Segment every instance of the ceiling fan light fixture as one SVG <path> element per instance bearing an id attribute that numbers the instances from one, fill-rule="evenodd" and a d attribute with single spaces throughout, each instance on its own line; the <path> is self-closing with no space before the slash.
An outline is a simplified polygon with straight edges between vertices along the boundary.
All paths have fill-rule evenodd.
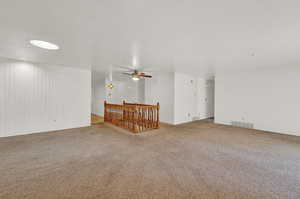
<path id="1" fill-rule="evenodd" d="M 128 71 L 122 72 L 122 74 L 128 76 L 134 81 L 139 81 L 141 79 L 148 78 L 152 78 L 152 75 L 147 74 L 144 72 L 140 71 L 136 69 L 128 68 L 130 67 L 125 67 L 121 66 L 120 68 L 125 69 Z"/>
<path id="2" fill-rule="evenodd" d="M 133 76 L 132 79 L 132 80 L 137 81 L 141 79 L 137 76 Z"/>

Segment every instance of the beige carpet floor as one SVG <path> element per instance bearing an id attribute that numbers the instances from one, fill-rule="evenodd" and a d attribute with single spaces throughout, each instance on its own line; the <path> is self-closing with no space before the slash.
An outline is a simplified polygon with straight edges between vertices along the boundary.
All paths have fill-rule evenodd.
<path id="1" fill-rule="evenodd" d="M 300 138 L 296 137 L 218 125 L 206 122 L 195 122 L 175 127 L 164 126 L 159 130 L 136 136 L 120 132 L 103 124 L 91 127 L 5 138 L 0 138 L 0 199 L 13 199 L 28 198 L 32 199 L 65 198 L 83 199 L 88 198 L 128 198 L 132 199 L 145 198 L 202 198 L 206 199 L 215 198 L 265 198 L 300 198 Z"/>

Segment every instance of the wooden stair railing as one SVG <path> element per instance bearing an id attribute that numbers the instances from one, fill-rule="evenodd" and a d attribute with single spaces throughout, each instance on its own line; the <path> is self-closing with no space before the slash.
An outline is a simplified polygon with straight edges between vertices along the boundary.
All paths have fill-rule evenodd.
<path id="1" fill-rule="evenodd" d="M 134 133 L 137 133 L 153 129 L 157 129 L 160 127 L 159 116 L 159 112 L 160 106 L 158 102 L 157 105 L 140 104 L 132 103 L 127 103 L 123 100 L 123 105 L 115 104 L 110 104 L 105 101 L 104 104 L 104 121 L 109 122 L 117 126 L 128 129 Z"/>

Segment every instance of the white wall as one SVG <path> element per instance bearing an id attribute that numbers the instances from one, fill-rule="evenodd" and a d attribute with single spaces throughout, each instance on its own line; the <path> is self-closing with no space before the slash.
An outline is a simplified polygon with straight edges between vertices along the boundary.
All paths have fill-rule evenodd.
<path id="1" fill-rule="evenodd" d="M 206 79 L 186 74 L 175 72 L 175 90 L 174 101 L 175 99 L 174 108 L 174 124 L 178 124 L 209 118 L 214 116 L 214 81 L 210 79 Z"/>
<path id="2" fill-rule="evenodd" d="M 145 103 L 148 104 L 156 104 L 158 101 L 160 104 L 160 121 L 163 122 L 173 124 L 174 122 L 174 73 L 160 73 L 158 74 L 154 74 L 152 79 L 145 79 Z"/>
<path id="3" fill-rule="evenodd" d="M 0 137 L 18 135 L 39 132 L 87 126 L 90 126 L 91 100 L 91 72 L 87 70 L 83 70 L 64 67 L 28 63 L 0 58 Z"/>
<path id="4" fill-rule="evenodd" d="M 124 99 L 127 102 L 133 103 L 137 103 L 138 101 L 138 80 L 137 82 L 128 77 L 128 78 L 121 80 L 113 80 L 113 82 L 114 88 L 112 89 L 106 87 L 106 99 L 108 103 L 118 104 L 122 104 Z M 110 82 L 107 78 L 106 80 L 106 84 L 107 86 Z"/>
<path id="5" fill-rule="evenodd" d="M 145 79 L 140 79 L 138 83 L 138 96 L 137 100 L 138 98 L 138 103 L 144 104 L 145 102 Z"/>
<path id="6" fill-rule="evenodd" d="M 214 117 L 214 103 L 215 105 L 214 98 L 214 80 L 211 79 L 197 78 L 197 115 L 198 119 L 204 119 Z"/>
<path id="7" fill-rule="evenodd" d="M 300 94 L 299 90 L 300 80 L 300 69 L 292 69 L 294 70 L 282 71 L 265 71 L 229 74 L 218 74 L 215 81 L 216 87 L 215 122 L 223 124 L 231 124 L 231 121 L 239 121 L 252 123 L 254 124 L 254 128 L 263 130 L 296 135 L 300 136 L 300 124 L 299 120 L 300 116 Z"/>
<path id="8" fill-rule="evenodd" d="M 104 116 L 104 102 L 106 98 L 106 90 L 105 79 L 105 75 L 100 73 L 94 72 L 92 72 L 92 113 L 100 116 Z"/>
<path id="9" fill-rule="evenodd" d="M 106 100 L 111 103 L 121 104 L 123 100 L 130 102 L 134 102 L 152 104 L 159 102 L 161 107 L 160 114 L 160 120 L 163 122 L 173 124 L 179 124 L 189 122 L 194 120 L 212 117 L 214 113 L 213 109 L 214 105 L 213 96 L 214 90 L 214 85 L 208 80 L 181 73 L 164 73 L 154 74 L 152 79 L 141 79 L 140 81 L 136 82 L 127 77 L 125 78 L 121 78 L 115 75 L 113 79 L 114 89 L 109 89 L 104 86 L 110 82 L 106 79 L 105 81 L 105 75 L 93 72 L 93 99 L 92 112 L 98 115 L 103 115 L 103 101 Z"/>
<path id="10" fill-rule="evenodd" d="M 126 77 L 114 77 L 112 82 L 115 88 L 111 89 L 106 87 L 111 82 L 109 79 L 107 74 L 103 72 L 99 72 L 93 71 L 92 74 L 92 113 L 96 114 L 100 116 L 104 116 L 104 103 L 105 99 L 108 103 L 122 104 L 124 99 L 127 102 L 139 102 L 142 97 L 143 91 L 145 89 L 140 86 L 141 82 L 140 81 L 136 82 L 131 79 L 132 78 Z M 141 94 L 138 92 L 142 92 Z"/>
<path id="11" fill-rule="evenodd" d="M 197 82 L 195 77 L 185 74 L 179 73 L 175 73 L 174 78 L 175 89 L 174 98 L 174 124 L 178 124 L 193 121 L 194 118 L 197 117 Z"/>
<path id="12" fill-rule="evenodd" d="M 113 82 L 114 88 L 112 89 L 105 87 L 111 82 L 108 78 L 107 74 L 103 72 L 99 72 L 93 71 L 92 74 L 92 113 L 102 116 L 104 116 L 104 103 L 105 99 L 108 103 L 122 104 L 124 100 L 131 103 L 145 103 L 145 80 L 142 79 L 138 81 L 133 81 L 130 77 L 124 76 L 126 77 L 122 77 L 115 75 L 113 77 Z"/>
<path id="13" fill-rule="evenodd" d="M 192 120 L 203 119 L 210 117 L 212 117 L 214 113 L 213 108 L 214 103 L 213 100 L 214 85 L 205 79 L 198 78 L 191 75 L 176 72 L 174 73 L 164 73 L 154 74 L 154 78 L 145 80 L 145 100 L 147 104 L 155 104 L 159 102 L 161 106 L 160 116 L 160 120 L 163 122 L 173 124 L 179 124 L 194 121 Z M 208 99 L 202 103 L 201 100 L 205 100 L 203 99 Z M 200 84 L 203 87 L 199 87 Z"/>

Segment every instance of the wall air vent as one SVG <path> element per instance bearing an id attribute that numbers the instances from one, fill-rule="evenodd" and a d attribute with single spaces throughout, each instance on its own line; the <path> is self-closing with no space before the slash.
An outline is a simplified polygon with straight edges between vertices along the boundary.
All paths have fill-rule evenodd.
<path id="1" fill-rule="evenodd" d="M 231 125 L 233 126 L 245 128 L 253 129 L 254 128 L 254 124 L 252 123 L 243 122 L 237 121 L 231 121 Z"/>

